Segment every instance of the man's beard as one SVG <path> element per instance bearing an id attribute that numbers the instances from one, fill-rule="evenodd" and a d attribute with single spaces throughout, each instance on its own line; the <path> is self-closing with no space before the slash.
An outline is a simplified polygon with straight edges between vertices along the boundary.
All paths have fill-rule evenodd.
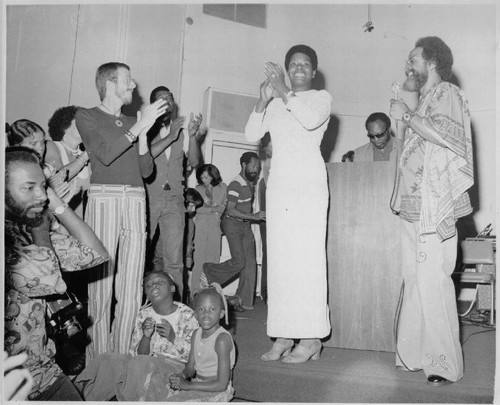
<path id="1" fill-rule="evenodd" d="M 130 94 L 128 90 L 122 91 L 115 90 L 115 95 L 121 100 L 123 105 L 128 105 L 132 104 L 133 98 L 133 90 Z"/>
<path id="2" fill-rule="evenodd" d="M 403 89 L 410 92 L 418 92 L 426 83 L 428 79 L 428 71 L 419 72 L 412 69 L 413 74 L 412 76 L 408 76 L 403 84 Z"/>
<path id="3" fill-rule="evenodd" d="M 7 189 L 5 191 L 5 199 L 6 207 L 8 207 L 8 212 L 14 221 L 20 224 L 23 224 L 29 227 L 38 227 L 43 223 L 44 219 L 44 211 L 36 213 L 34 217 L 29 217 L 28 214 L 29 210 L 36 207 L 44 207 L 46 204 L 32 204 L 25 206 L 23 206 L 14 200 Z"/>
<path id="4" fill-rule="evenodd" d="M 245 175 L 246 179 L 250 181 L 250 182 L 254 182 L 256 180 L 258 172 L 250 172 L 246 170 L 245 173 Z"/>

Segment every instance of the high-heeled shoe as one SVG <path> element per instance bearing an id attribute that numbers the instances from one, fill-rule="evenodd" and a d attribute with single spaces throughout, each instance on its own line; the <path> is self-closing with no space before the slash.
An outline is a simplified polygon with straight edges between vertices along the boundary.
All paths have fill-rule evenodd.
<path id="1" fill-rule="evenodd" d="M 300 342 L 291 353 L 291 354 L 282 358 L 282 363 L 305 363 L 310 359 L 315 360 L 319 360 L 322 347 L 321 341 L 315 338 L 313 344 L 309 347 L 307 347 Z"/>
<path id="2" fill-rule="evenodd" d="M 294 344 L 293 340 L 287 339 L 277 339 L 273 345 L 271 350 L 261 356 L 262 361 L 274 361 L 279 360 L 283 356 L 287 356 L 289 355 Z"/>

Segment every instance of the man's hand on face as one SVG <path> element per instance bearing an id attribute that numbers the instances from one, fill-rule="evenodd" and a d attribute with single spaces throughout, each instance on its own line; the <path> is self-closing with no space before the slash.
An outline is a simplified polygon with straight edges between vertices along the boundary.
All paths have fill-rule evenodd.
<path id="1" fill-rule="evenodd" d="M 141 132 L 149 130 L 156 120 L 158 118 L 163 115 L 166 111 L 167 107 L 167 102 L 163 99 L 159 99 L 151 104 L 145 107 L 142 113 L 138 112 L 137 119 L 138 117 L 138 122 L 141 126 Z"/>
<path id="2" fill-rule="evenodd" d="M 52 224 L 56 220 L 52 212 L 55 208 L 64 204 L 64 202 L 51 187 L 47 187 L 46 191 L 48 200 L 48 207 L 41 213 L 40 220 L 26 225 L 26 231 L 30 233 L 35 244 L 39 246 L 53 247 L 50 241 L 50 232 Z"/>

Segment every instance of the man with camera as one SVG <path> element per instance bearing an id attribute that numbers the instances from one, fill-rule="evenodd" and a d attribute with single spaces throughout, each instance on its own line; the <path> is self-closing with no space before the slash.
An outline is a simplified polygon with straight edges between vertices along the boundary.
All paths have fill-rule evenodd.
<path id="1" fill-rule="evenodd" d="M 39 155 L 32 150 L 24 147 L 6 148 L 5 159 L 5 294 L 6 301 L 5 316 L 5 349 L 11 356 L 25 351 L 29 357 L 25 364 L 32 376 L 34 382 L 28 400 L 81 400 L 81 396 L 68 378 L 55 362 L 55 346 L 53 341 L 47 339 L 47 330 L 44 318 L 47 308 L 47 301 L 57 295 L 65 293 L 66 287 L 61 275 L 61 271 L 75 271 L 93 267 L 107 260 L 108 256 L 104 247 L 88 225 L 65 204 L 46 183 Z M 56 218 L 70 234 L 63 234 L 54 229 L 53 223 Z M 64 325 L 54 325 L 64 332 Z"/>

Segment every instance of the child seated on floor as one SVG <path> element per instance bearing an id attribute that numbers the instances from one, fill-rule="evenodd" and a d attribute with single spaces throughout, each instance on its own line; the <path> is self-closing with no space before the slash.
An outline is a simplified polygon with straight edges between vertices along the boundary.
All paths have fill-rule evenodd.
<path id="1" fill-rule="evenodd" d="M 233 340 L 229 332 L 219 325 L 219 321 L 224 315 L 227 325 L 227 305 L 221 287 L 214 282 L 211 287 L 205 288 L 195 293 L 194 298 L 195 314 L 200 326 L 193 334 L 191 349 L 188 361 L 183 371 L 178 374 L 172 374 L 169 379 L 170 387 L 176 392 L 167 401 L 192 401 L 229 402 L 233 397 L 234 390 L 232 386 L 232 372 L 235 362 L 235 348 Z"/>
<path id="2" fill-rule="evenodd" d="M 75 380 L 75 384 L 80 390 L 86 400 L 103 401 L 115 398 L 121 401 L 163 401 L 173 394 L 169 387 L 168 378 L 170 374 L 181 372 L 190 356 L 192 335 L 199 325 L 192 309 L 182 303 L 172 300 L 175 287 L 172 277 L 161 271 L 150 271 L 144 278 L 143 284 L 147 302 L 139 311 L 136 320 L 129 354 L 104 353 L 96 357 Z"/>

